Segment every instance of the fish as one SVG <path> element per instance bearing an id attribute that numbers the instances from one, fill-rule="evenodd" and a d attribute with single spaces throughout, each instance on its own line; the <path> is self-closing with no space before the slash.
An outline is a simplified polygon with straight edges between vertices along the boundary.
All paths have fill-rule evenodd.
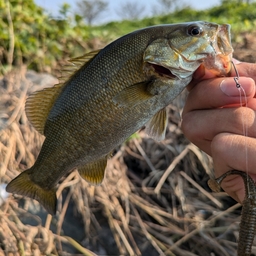
<path id="1" fill-rule="evenodd" d="M 167 112 L 166 108 L 183 90 L 191 81 L 194 73 L 201 64 L 221 76 L 229 75 L 233 50 L 230 40 L 230 25 L 226 24 L 221 25 L 204 21 L 182 23 L 157 25 L 137 30 L 117 39 L 101 49 L 70 60 L 70 64 L 63 68 L 64 72 L 59 84 L 36 92 L 29 96 L 26 102 L 25 109 L 28 119 L 34 128 L 45 137 L 41 150 L 33 166 L 20 174 L 5 187 L 7 192 L 26 196 L 36 200 L 51 214 L 56 214 L 56 187 L 60 179 L 76 168 L 83 179 L 94 185 L 101 184 L 104 178 L 107 162 L 115 149 L 134 133 L 144 127 L 147 134 L 157 141 L 164 140 L 167 124 Z"/>

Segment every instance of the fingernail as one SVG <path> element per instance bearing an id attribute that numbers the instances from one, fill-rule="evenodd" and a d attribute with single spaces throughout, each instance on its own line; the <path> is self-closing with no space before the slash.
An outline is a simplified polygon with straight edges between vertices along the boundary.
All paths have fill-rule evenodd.
<path id="1" fill-rule="evenodd" d="M 236 197 L 238 200 L 237 199 L 238 203 L 242 204 L 244 200 L 244 195 L 240 195 L 240 193 L 235 193 Z"/>
<path id="2" fill-rule="evenodd" d="M 224 80 L 220 83 L 220 88 L 222 92 L 228 96 L 235 97 L 240 96 L 241 92 L 240 91 L 237 87 L 235 82 L 233 78 L 227 78 Z M 241 86 L 243 89 L 246 95 L 249 95 L 254 89 L 255 85 L 253 79 L 245 77 L 240 77 L 238 81 Z"/>
<path id="3" fill-rule="evenodd" d="M 232 58 L 233 63 L 236 65 L 240 64 L 241 62 L 238 60 L 234 58 Z"/>

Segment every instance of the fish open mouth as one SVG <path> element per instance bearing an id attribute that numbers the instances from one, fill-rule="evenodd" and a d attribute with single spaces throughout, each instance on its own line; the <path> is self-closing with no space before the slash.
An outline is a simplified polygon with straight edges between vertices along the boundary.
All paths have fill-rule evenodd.
<path id="1" fill-rule="evenodd" d="M 153 68 L 154 72 L 155 73 L 159 75 L 160 76 L 169 78 L 174 79 L 178 77 L 173 74 L 172 73 L 170 70 L 160 65 L 155 64 L 153 63 L 149 63 L 148 61 L 148 65 L 152 67 L 150 68 Z"/>

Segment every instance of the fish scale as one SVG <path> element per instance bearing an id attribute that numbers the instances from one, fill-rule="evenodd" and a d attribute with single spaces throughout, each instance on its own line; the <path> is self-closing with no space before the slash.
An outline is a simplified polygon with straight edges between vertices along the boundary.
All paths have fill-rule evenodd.
<path id="1" fill-rule="evenodd" d="M 108 159 L 111 155 L 113 150 L 134 133 L 145 125 L 147 133 L 158 141 L 164 139 L 167 123 L 167 117 L 166 106 L 189 84 L 196 69 L 203 63 L 220 75 L 228 75 L 233 50 L 230 43 L 229 25 L 220 25 L 203 21 L 186 23 L 161 25 L 150 27 L 135 31 L 116 40 L 101 50 L 92 52 L 71 60 L 72 65 L 63 68 L 70 76 L 64 74 L 60 84 L 35 93 L 30 96 L 26 103 L 26 113 L 29 120 L 34 127 L 46 137 L 36 162 L 31 168 L 23 172 L 6 186 L 8 192 L 16 193 L 36 199 L 53 215 L 56 210 L 56 185 L 61 178 L 76 167 L 81 177 L 93 184 L 98 184 L 102 182 Z M 216 51 L 213 46 L 217 47 L 218 43 L 225 46 L 219 54 L 218 63 L 211 61 Z M 211 57 L 209 62 L 204 61 Z"/>

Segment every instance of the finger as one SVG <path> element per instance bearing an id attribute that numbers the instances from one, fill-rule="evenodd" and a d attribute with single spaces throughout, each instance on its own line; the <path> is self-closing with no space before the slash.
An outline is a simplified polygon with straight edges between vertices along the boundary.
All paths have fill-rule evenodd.
<path id="1" fill-rule="evenodd" d="M 243 135 L 246 128 L 247 130 L 248 136 L 256 137 L 256 132 L 255 128 L 256 124 L 255 115 L 255 111 L 249 108 L 240 107 L 238 108 L 223 108 L 204 110 L 196 110 L 188 113 L 183 116 L 181 126 L 182 130 L 184 134 L 189 140 L 200 148 L 208 154 L 212 156 L 211 147 L 211 142 L 216 135 L 223 132 L 232 133 Z M 252 99 L 256 103 L 256 99 Z"/>
<path id="2" fill-rule="evenodd" d="M 203 80 L 191 90 L 187 98 L 185 106 L 183 110 L 183 115 L 193 110 L 200 109 L 205 109 L 216 108 L 229 105 L 241 105 L 241 100 L 243 104 L 244 103 L 255 96 L 255 82 L 250 78 L 244 77 L 240 77 L 239 82 L 243 89 L 238 89 L 233 78 L 229 77 L 227 78 L 218 78 L 207 80 Z M 244 96 L 245 93 L 246 99 Z"/>
<path id="3" fill-rule="evenodd" d="M 236 77 L 238 72 L 239 77 L 245 76 L 246 77 L 251 77 L 256 83 L 256 63 L 240 62 L 239 60 L 233 59 L 233 61 L 234 65 L 231 66 L 231 69 L 229 75 L 231 77 Z M 198 75 L 196 70 L 194 76 L 193 76 L 195 80 L 202 80 L 211 78 L 216 77 L 212 72 L 206 69 L 205 68 L 203 65 L 200 66 L 201 70 Z"/>
<path id="4" fill-rule="evenodd" d="M 203 80 L 214 78 L 216 78 L 216 75 L 209 71 L 210 70 L 205 69 L 204 65 L 202 65 L 204 64 L 200 65 L 198 69 L 194 72 L 192 82 L 191 80 L 190 84 L 186 87 L 189 92 L 195 85 L 196 85 Z"/>
<path id="5" fill-rule="evenodd" d="M 212 144 L 212 153 L 216 178 L 230 170 L 234 169 L 244 171 L 248 171 L 249 174 L 255 181 L 256 177 L 256 160 L 255 155 L 256 139 L 235 134 L 223 133 L 214 137 Z M 222 183 L 222 188 L 232 197 L 239 202 L 243 201 L 245 194 L 244 184 L 242 178 L 239 176 L 235 176 L 231 175 L 224 179 Z"/>
<path id="6" fill-rule="evenodd" d="M 251 77 L 256 83 L 256 64 L 254 63 L 239 62 L 238 60 L 234 59 L 233 58 L 234 65 L 235 65 L 239 76 L 242 77 L 242 76 L 247 77 Z M 187 87 L 187 88 L 189 91 L 196 85 L 201 81 L 204 80 L 214 78 L 216 78 L 216 75 L 209 71 L 210 70 L 205 69 L 204 65 L 202 64 L 195 72 L 193 76 L 193 79 Z M 233 68 L 233 64 L 229 75 L 231 77 L 235 77 L 238 75 L 237 74 L 234 67 Z"/>

